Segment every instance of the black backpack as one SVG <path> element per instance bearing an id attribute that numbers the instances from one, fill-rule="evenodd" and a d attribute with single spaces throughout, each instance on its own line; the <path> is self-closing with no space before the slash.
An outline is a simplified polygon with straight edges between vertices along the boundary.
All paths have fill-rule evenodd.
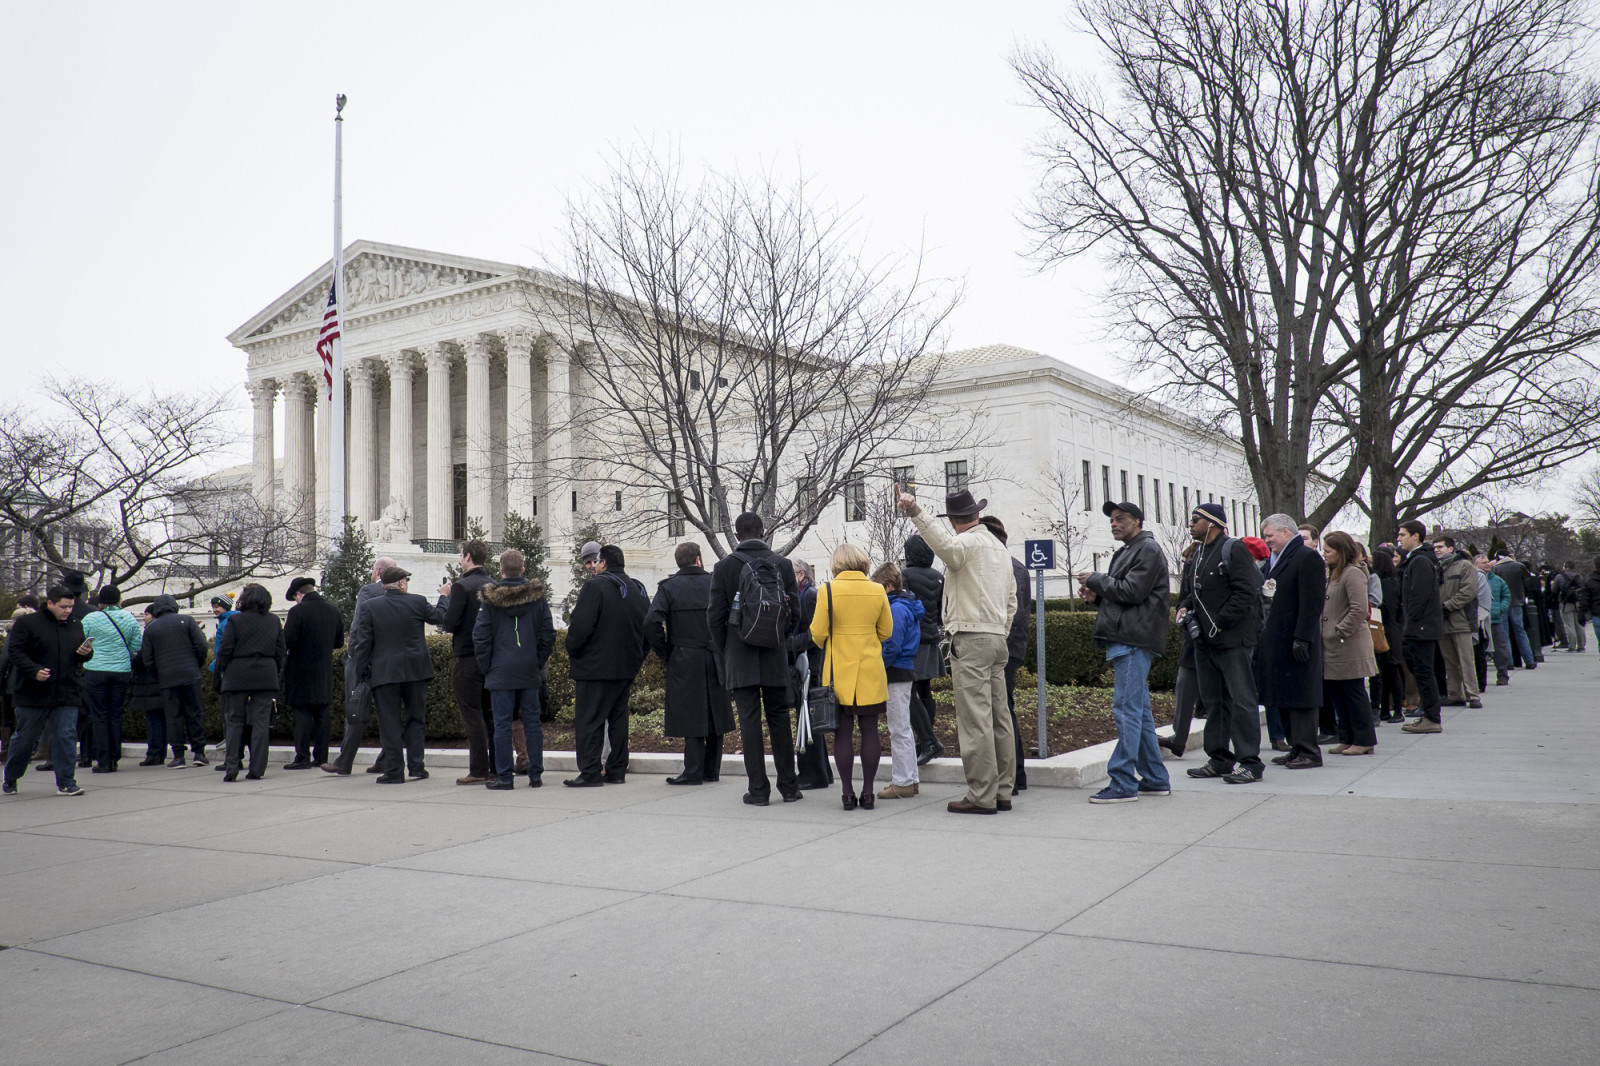
<path id="1" fill-rule="evenodd" d="M 764 648 L 784 648 L 790 629 L 790 612 L 778 556 L 769 554 L 752 558 L 734 554 L 743 561 L 734 604 L 729 614 L 740 640 L 748 646 Z"/>

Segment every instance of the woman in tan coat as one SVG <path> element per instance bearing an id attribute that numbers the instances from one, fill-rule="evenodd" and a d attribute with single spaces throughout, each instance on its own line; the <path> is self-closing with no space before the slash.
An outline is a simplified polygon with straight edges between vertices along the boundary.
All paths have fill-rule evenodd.
<path id="1" fill-rule="evenodd" d="M 1328 749 L 1331 754 L 1369 755 L 1375 750 L 1376 736 L 1371 705 L 1365 680 L 1378 672 L 1368 622 L 1368 576 L 1360 564 L 1361 554 L 1350 535 L 1336 530 L 1323 539 L 1323 553 L 1329 569 L 1321 628 L 1324 658 L 1323 675 L 1327 698 L 1334 708 L 1339 743 Z"/>
<path id="2" fill-rule="evenodd" d="M 812 641 L 826 652 L 820 676 L 813 683 L 833 686 L 838 703 L 839 721 L 834 750 L 844 810 L 855 810 L 859 801 L 852 789 L 853 735 L 857 721 L 860 729 L 863 783 L 858 806 L 870 810 L 874 805 L 873 783 L 882 752 L 878 724 L 887 707 L 888 683 L 881 647 L 894 631 L 893 616 L 884 586 L 868 580 L 869 557 L 863 549 L 850 543 L 841 543 L 831 557 L 832 580 L 819 589 L 811 629 Z"/>

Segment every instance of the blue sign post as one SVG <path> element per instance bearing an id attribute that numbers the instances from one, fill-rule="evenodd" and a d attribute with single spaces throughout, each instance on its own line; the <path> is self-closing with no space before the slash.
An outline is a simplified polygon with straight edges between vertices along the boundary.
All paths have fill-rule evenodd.
<path id="1" fill-rule="evenodd" d="M 1037 710 L 1038 738 L 1037 758 L 1047 758 L 1047 729 L 1044 571 L 1055 568 L 1054 540 L 1026 540 L 1025 545 L 1024 562 L 1027 569 L 1035 572 Z"/>

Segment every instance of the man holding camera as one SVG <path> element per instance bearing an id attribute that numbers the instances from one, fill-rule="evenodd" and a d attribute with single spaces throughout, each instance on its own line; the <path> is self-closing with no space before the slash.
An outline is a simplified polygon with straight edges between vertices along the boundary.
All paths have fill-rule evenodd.
<path id="1" fill-rule="evenodd" d="M 1191 636 L 1199 695 L 1208 712 L 1202 738 L 1208 761 L 1187 771 L 1190 778 L 1222 778 L 1230 784 L 1254 783 L 1262 779 L 1264 768 L 1260 755 L 1260 719 L 1253 669 L 1254 650 L 1259 637 L 1262 575 L 1245 543 L 1228 535 L 1226 513 L 1219 503 L 1199 504 L 1190 515 L 1190 535 L 1199 545 L 1183 570 L 1177 618 Z"/>

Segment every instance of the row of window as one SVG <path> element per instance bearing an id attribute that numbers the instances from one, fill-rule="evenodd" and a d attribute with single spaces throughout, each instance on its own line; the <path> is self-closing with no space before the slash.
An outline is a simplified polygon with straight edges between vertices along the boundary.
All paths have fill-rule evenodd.
<path id="1" fill-rule="evenodd" d="M 858 471 L 851 474 L 844 483 L 842 495 L 845 522 L 865 521 L 867 516 L 866 473 Z M 966 490 L 969 483 L 969 468 L 967 460 L 945 462 L 944 467 L 945 495 L 951 495 Z M 797 478 L 797 494 L 800 513 L 809 518 L 815 518 L 816 479 L 809 477 Z M 686 521 L 675 499 L 668 499 L 667 533 L 670 538 L 683 537 L 686 532 Z M 894 484 L 914 494 L 918 485 L 914 467 L 907 465 L 891 467 L 891 479 Z M 616 497 L 616 509 L 621 510 L 621 492 Z M 712 525 L 718 525 L 717 514 L 711 516 Z"/>
<path id="2" fill-rule="evenodd" d="M 1260 520 L 1259 510 L 1251 503 L 1205 493 L 1198 487 L 1193 488 L 1192 506 L 1190 486 L 1181 486 L 1182 510 L 1178 504 L 1180 487 L 1170 480 L 1166 484 L 1165 511 L 1163 507 L 1162 480 L 1152 479 L 1153 510 L 1146 497 L 1146 475 L 1136 475 L 1136 491 L 1131 496 L 1128 470 L 1119 470 L 1120 496 L 1112 496 L 1111 467 L 1101 464 L 1101 502 L 1135 502 L 1145 514 L 1148 521 L 1151 517 L 1157 523 L 1186 524 L 1193 507 L 1203 502 L 1221 503 L 1226 513 L 1232 512 L 1230 530 L 1239 536 L 1257 528 Z M 1082 460 L 1082 493 L 1085 511 L 1096 511 L 1091 461 Z"/>

